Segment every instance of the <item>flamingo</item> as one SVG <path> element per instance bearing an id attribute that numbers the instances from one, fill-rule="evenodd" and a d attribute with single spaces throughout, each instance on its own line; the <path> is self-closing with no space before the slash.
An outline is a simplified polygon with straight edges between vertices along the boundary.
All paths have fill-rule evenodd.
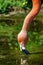
<path id="1" fill-rule="evenodd" d="M 32 9 L 31 10 L 27 15 L 24 20 L 24 22 L 21 30 L 18 34 L 18 38 L 17 36 L 18 40 L 18 42 L 20 47 L 20 51 L 21 51 L 25 54 L 29 54 L 29 53 L 26 49 L 26 47 L 25 47 L 28 40 L 28 30 L 29 26 L 32 21 L 36 16 L 39 12 L 41 8 L 41 0 L 32 0 Z"/>

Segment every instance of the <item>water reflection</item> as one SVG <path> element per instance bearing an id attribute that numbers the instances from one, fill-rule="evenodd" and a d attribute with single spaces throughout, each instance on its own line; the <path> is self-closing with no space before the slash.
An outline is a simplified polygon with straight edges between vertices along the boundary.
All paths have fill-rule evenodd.
<path id="1" fill-rule="evenodd" d="M 28 61 L 27 63 L 27 58 L 25 56 L 21 58 L 21 65 L 27 65 Z"/>
<path id="2" fill-rule="evenodd" d="M 21 65 L 30 65 L 31 61 L 30 60 L 31 54 L 27 55 L 25 55 L 21 56 Z"/>

